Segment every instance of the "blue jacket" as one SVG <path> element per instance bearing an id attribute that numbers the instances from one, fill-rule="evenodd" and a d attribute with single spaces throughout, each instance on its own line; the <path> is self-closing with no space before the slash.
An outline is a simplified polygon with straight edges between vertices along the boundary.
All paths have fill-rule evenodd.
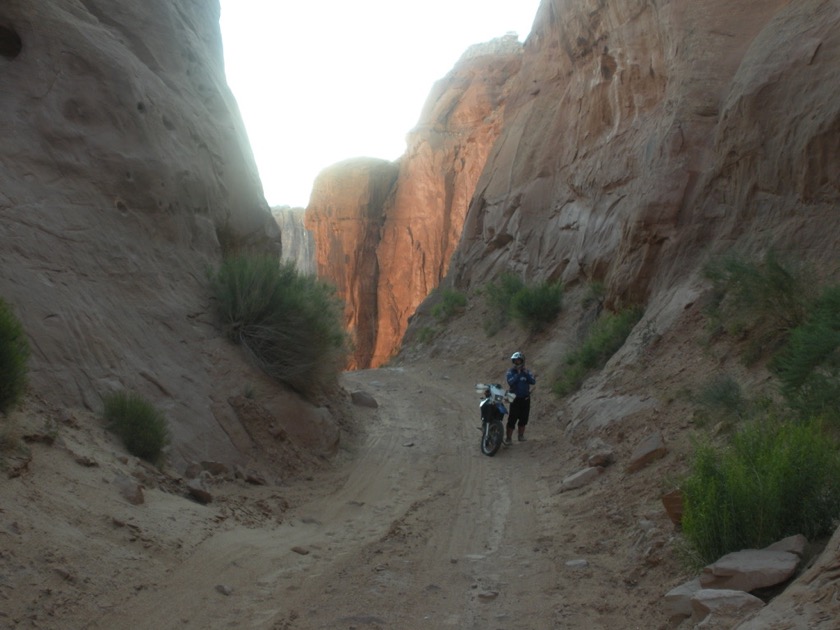
<path id="1" fill-rule="evenodd" d="M 515 394 L 517 398 L 527 398 L 530 394 L 530 386 L 536 383 L 535 378 L 529 370 L 522 368 L 521 372 L 514 367 L 511 367 L 506 374 L 506 379 L 511 392 Z"/>

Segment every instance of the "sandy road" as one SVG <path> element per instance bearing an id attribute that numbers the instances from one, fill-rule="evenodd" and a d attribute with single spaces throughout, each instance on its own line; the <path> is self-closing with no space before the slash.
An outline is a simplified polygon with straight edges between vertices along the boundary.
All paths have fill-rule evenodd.
<path id="1" fill-rule="evenodd" d="M 490 458 L 479 453 L 478 400 L 462 379 L 421 368 L 388 368 L 346 374 L 348 389 L 363 389 L 377 397 L 379 409 L 360 411 L 366 429 L 335 469 L 310 481 L 310 498 L 289 511 L 283 523 L 254 527 L 231 527 L 210 535 L 176 566 L 168 569 L 149 587 L 88 628 L 115 628 L 132 619 L 132 628 L 483 628 L 551 628 L 557 597 L 555 564 L 539 546 L 548 525 L 539 497 L 549 495 L 539 478 L 536 461 L 528 452 L 542 448 L 539 440 L 515 445 Z"/>

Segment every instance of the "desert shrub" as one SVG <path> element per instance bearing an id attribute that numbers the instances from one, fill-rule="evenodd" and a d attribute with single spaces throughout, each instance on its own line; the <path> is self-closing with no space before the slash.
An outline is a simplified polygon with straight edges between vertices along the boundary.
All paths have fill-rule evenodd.
<path id="1" fill-rule="evenodd" d="M 266 373 L 300 392 L 311 392 L 334 381 L 345 363 L 348 346 L 342 318 L 342 308 L 332 288 L 312 277 L 299 273 L 291 263 L 280 264 L 276 258 L 265 256 L 245 256 L 226 259 L 210 281 L 216 301 L 216 309 L 227 337 L 244 348 Z"/>
<path id="2" fill-rule="evenodd" d="M 588 306 L 603 304 L 606 294 L 606 285 L 601 281 L 593 281 L 588 284 L 585 292 L 582 298 L 582 303 L 584 307 L 590 307 Z"/>
<path id="3" fill-rule="evenodd" d="M 138 394 L 124 391 L 120 391 L 105 396 L 103 400 L 104 406 L 103 414 L 109 429 L 115 433 L 122 441 L 129 453 L 155 464 L 159 463 L 165 447 L 169 441 L 169 433 L 167 421 L 163 414 Z"/>
<path id="4" fill-rule="evenodd" d="M 487 285 L 483 291 L 488 307 L 488 313 L 484 323 L 485 332 L 491 337 L 503 328 L 513 319 L 522 327 L 533 332 L 539 331 L 556 318 L 561 309 L 563 290 L 559 283 L 542 283 L 529 287 L 516 274 L 506 273 L 499 276 L 497 280 Z"/>
<path id="5" fill-rule="evenodd" d="M 682 530 L 696 564 L 707 564 L 732 551 L 750 548 L 762 548 L 789 535 L 802 534 L 811 539 L 830 534 L 840 510 L 840 459 L 835 445 L 825 438 L 818 422 L 794 423 L 766 419 L 748 424 L 735 434 L 729 447 L 716 447 L 707 442 L 696 445 L 690 473 L 681 483 L 684 499 Z"/>
<path id="6" fill-rule="evenodd" d="M 727 418 L 742 418 L 748 408 L 748 402 L 744 396 L 740 384 L 731 376 L 727 374 L 718 374 L 701 384 L 699 391 L 694 398 L 694 402 L 703 408 L 707 414 L 713 414 Z"/>
<path id="7" fill-rule="evenodd" d="M 513 297 L 511 301 L 511 311 L 514 318 L 522 327 L 532 332 L 538 332 L 555 319 L 561 310 L 563 291 L 562 286 L 558 283 L 541 283 L 532 287 L 526 286 L 520 289 Z"/>
<path id="8" fill-rule="evenodd" d="M 706 277 L 711 280 L 713 287 L 713 298 L 706 312 L 714 328 L 749 339 L 749 347 L 743 358 L 745 362 L 750 363 L 775 350 L 785 341 L 790 331 L 803 322 L 814 297 L 813 284 L 810 273 L 804 266 L 781 261 L 771 249 L 761 262 L 751 262 L 737 256 L 730 256 L 708 265 L 705 270 Z"/>
<path id="9" fill-rule="evenodd" d="M 840 422 L 840 287 L 830 287 L 825 289 L 804 323 L 793 329 L 784 348 L 775 356 L 771 364 L 774 372 L 781 381 L 782 391 L 789 405 L 804 417 L 824 416 L 836 424 Z"/>
<path id="10" fill-rule="evenodd" d="M 437 335 L 439 331 L 436 327 L 430 326 L 420 327 L 415 337 L 418 343 L 422 344 L 426 344 L 431 342 Z"/>
<path id="11" fill-rule="evenodd" d="M 22 397 L 26 387 L 28 371 L 27 364 L 29 353 L 29 345 L 21 324 L 9 306 L 4 300 L 0 299 L 0 413 L 5 413 L 15 407 Z"/>
<path id="12" fill-rule="evenodd" d="M 483 291 L 489 309 L 484 324 L 485 332 L 490 336 L 494 335 L 507 325 L 510 320 L 514 298 L 525 286 L 524 282 L 516 275 L 511 273 L 504 273 L 496 280 L 487 284 Z"/>
<path id="13" fill-rule="evenodd" d="M 593 324 L 582 344 L 564 358 L 558 378 L 553 387 L 553 391 L 561 397 L 576 391 L 591 372 L 603 367 L 615 352 L 619 350 L 642 315 L 642 309 L 631 307 L 615 313 L 603 312 Z"/>
<path id="14" fill-rule="evenodd" d="M 448 288 L 442 290 L 441 297 L 441 301 L 432 308 L 432 314 L 439 322 L 444 322 L 450 319 L 456 315 L 463 312 L 467 304 L 467 297 L 462 293 Z"/>

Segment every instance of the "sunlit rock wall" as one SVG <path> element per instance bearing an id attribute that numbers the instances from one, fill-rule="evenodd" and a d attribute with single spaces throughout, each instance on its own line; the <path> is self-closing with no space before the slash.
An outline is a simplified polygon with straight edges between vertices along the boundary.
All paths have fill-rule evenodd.
<path id="1" fill-rule="evenodd" d="M 469 50 L 448 75 L 433 86 L 417 126 L 408 134 L 406 153 L 393 165 L 350 160 L 326 170 L 316 181 L 307 211 L 307 225 L 315 235 L 319 276 L 336 284 L 347 304 L 346 319 L 356 345 L 352 367 L 380 366 L 396 353 L 413 311 L 448 272 L 450 259 L 460 238 L 467 207 L 490 150 L 503 127 L 505 105 L 511 80 L 519 70 L 522 47 L 512 35 Z M 376 181 L 372 173 L 381 173 Z"/>

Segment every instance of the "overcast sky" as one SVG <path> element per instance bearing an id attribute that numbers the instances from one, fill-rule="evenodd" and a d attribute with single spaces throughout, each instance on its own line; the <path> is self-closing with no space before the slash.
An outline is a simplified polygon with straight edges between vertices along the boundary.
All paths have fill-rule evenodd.
<path id="1" fill-rule="evenodd" d="M 392 0 L 322 0 L 318 2 L 283 0 L 220 0 L 227 80 L 237 98 L 260 172 L 267 201 L 271 205 L 306 206 L 315 176 L 325 167 L 348 158 L 365 156 L 396 160 L 405 150 L 405 135 L 414 126 L 434 82 L 445 76 L 468 46 L 515 32 L 524 40 L 529 32 L 541 0 L 427 0 L 423 3 L 405 3 Z"/>

